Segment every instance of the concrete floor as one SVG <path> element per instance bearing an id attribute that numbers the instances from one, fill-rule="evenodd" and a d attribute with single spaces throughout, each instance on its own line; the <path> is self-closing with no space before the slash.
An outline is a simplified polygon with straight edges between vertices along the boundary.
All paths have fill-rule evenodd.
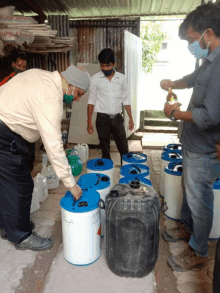
<path id="1" fill-rule="evenodd" d="M 0 239 L 0 293 L 49 293 L 88 292 L 95 293 L 99 291 L 115 293 L 119 292 L 126 293 L 138 293 L 142 292 L 149 293 L 153 292 L 162 293 L 211 293 L 215 250 L 215 242 L 210 241 L 209 262 L 207 269 L 195 272 L 179 273 L 174 273 L 167 264 L 167 259 L 173 254 L 179 253 L 184 247 L 185 243 L 180 241 L 178 244 L 168 244 L 160 237 L 159 257 L 154 271 L 146 277 L 141 279 L 125 278 L 118 277 L 109 270 L 106 264 L 104 249 L 98 261 L 87 267 L 76 267 L 70 264 L 63 258 L 62 249 L 62 239 L 60 211 L 60 199 L 64 196 L 66 189 L 60 181 L 60 185 L 57 189 L 49 191 L 49 196 L 41 205 L 40 210 L 32 214 L 31 217 L 35 223 L 36 227 L 35 229 L 40 235 L 52 237 L 54 244 L 53 248 L 44 252 L 20 251 L 15 250 L 14 245 L 5 240 Z M 144 149 L 143 152 L 148 155 L 149 164 L 151 171 L 151 180 L 156 191 L 159 191 L 160 180 L 161 150 Z M 115 167 L 115 182 L 119 181 L 120 158 L 118 152 L 111 152 Z M 169 220 L 161 213 L 160 229 L 162 231 L 176 224 Z M 36 158 L 36 164 L 32 175 L 35 176 L 41 169 L 41 151 Z M 90 159 L 100 157 L 101 153 L 100 150 L 90 149 Z M 86 167 L 84 163 L 82 174 L 86 173 Z M 172 138 L 164 144 L 172 143 Z M 146 136 L 146 140 L 150 141 L 150 137 Z"/>
<path id="2" fill-rule="evenodd" d="M 69 293 L 75 292 L 82 293 L 88 292 L 97 293 L 101 292 L 110 293 L 154 293 L 154 274 L 152 273 L 145 277 L 140 279 L 136 278 L 129 278 L 119 277 L 112 273 L 109 269 L 106 262 L 105 257 L 105 253 L 102 249 L 102 253 L 99 259 L 94 263 L 86 267 L 78 267 L 70 264 L 64 259 L 61 245 L 57 256 L 54 260 L 48 275 L 46 281 L 43 293 L 58 293 L 62 292 Z"/>

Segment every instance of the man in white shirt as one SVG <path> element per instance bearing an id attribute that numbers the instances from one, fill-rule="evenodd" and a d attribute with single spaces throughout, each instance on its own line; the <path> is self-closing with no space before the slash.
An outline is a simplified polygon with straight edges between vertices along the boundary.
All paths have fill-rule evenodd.
<path id="1" fill-rule="evenodd" d="M 111 159 L 110 154 L 110 134 L 112 133 L 122 159 L 123 154 L 128 153 L 128 145 L 124 125 L 124 120 L 121 114 L 122 110 L 122 104 L 125 108 L 129 117 L 129 128 L 131 131 L 134 127 L 131 110 L 130 101 L 130 97 L 128 91 L 126 76 L 118 72 L 113 68 L 116 66 L 114 50 L 108 48 L 102 50 L 99 54 L 98 59 L 100 63 L 101 72 L 94 75 L 91 79 L 90 93 L 88 103 L 88 113 L 87 130 L 89 134 L 93 134 L 94 130 L 92 123 L 92 118 L 93 110 L 97 113 L 96 126 L 102 151 L 102 158 L 106 158 Z"/>
<path id="2" fill-rule="evenodd" d="M 30 221 L 30 208 L 34 184 L 30 172 L 30 168 L 31 152 L 33 144 L 41 137 L 50 161 L 56 173 L 73 195 L 75 199 L 79 199 L 82 193 L 81 189 L 76 184 L 65 154 L 61 137 L 61 124 L 63 108 L 63 99 L 70 102 L 72 100 L 79 101 L 82 95 L 89 89 L 90 81 L 89 73 L 71 65 L 68 69 L 60 74 L 56 71 L 50 72 L 38 69 L 32 69 L 24 72 L 17 75 L 0 88 L 0 230 L 7 234 L 7 239 L 15 244 L 16 249 L 46 250 L 52 246 L 52 241 L 48 238 L 43 238 L 32 232 Z"/>

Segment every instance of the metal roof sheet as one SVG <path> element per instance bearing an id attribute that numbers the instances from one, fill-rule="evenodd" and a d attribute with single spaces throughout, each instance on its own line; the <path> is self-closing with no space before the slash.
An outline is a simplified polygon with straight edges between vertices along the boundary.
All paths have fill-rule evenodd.
<path id="1" fill-rule="evenodd" d="M 170 15 L 176 15 L 187 14 L 201 4 L 201 0 L 37 0 L 39 1 L 31 1 L 40 7 L 45 14 L 68 14 L 70 18 L 74 19 L 81 18 L 97 18 L 108 17 L 131 16 Z M 15 6 L 18 13 L 25 13 L 25 15 L 31 15 L 34 13 L 27 4 L 29 0 L 0 0 L 0 7 L 11 5 Z"/>

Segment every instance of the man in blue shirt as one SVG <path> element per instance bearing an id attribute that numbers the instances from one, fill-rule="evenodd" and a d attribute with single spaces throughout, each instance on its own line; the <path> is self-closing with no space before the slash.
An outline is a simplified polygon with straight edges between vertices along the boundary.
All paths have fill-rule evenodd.
<path id="1" fill-rule="evenodd" d="M 178 108 L 178 104 L 172 105 L 165 104 L 164 111 L 167 117 L 174 121 L 179 120 L 184 121 L 181 137 L 181 141 L 183 148 L 183 201 L 181 215 L 181 220 L 182 224 L 176 228 L 168 230 L 163 232 L 163 236 L 166 241 L 174 242 L 182 240 L 189 241 L 189 247 L 181 254 L 171 258 L 167 261 L 173 270 L 180 271 L 186 271 L 196 268 L 203 267 L 207 264 L 208 250 L 208 239 L 212 227 L 214 194 L 212 189 L 214 181 L 220 176 L 220 163 L 217 157 L 215 146 L 220 139 L 220 28 L 220 7 L 211 3 L 209 3 L 198 7 L 187 16 L 181 25 L 179 31 L 180 38 L 188 41 L 190 52 L 198 59 L 204 59 L 203 64 L 191 74 L 186 76 L 181 79 L 176 81 L 166 80 L 161 80 L 161 86 L 165 91 L 170 87 L 176 89 L 193 88 L 193 93 L 187 111 L 182 111 Z"/>

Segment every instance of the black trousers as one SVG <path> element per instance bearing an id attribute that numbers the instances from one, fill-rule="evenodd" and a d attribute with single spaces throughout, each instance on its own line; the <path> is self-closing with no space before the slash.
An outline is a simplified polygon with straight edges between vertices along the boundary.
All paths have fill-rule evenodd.
<path id="1" fill-rule="evenodd" d="M 216 246 L 216 248 L 215 263 L 214 270 L 213 287 L 213 293 L 219 293 L 220 291 L 220 239 L 219 239 Z"/>
<path id="2" fill-rule="evenodd" d="M 8 240 L 17 244 L 31 235 L 30 216 L 30 208 L 34 184 L 30 172 L 33 167 L 34 155 L 34 144 L 28 142 L 19 135 L 12 131 L 0 120 L 0 229 L 4 229 L 6 231 Z"/>
<path id="3" fill-rule="evenodd" d="M 112 134 L 119 152 L 122 158 L 123 154 L 128 153 L 128 144 L 125 131 L 124 124 L 123 125 L 124 120 L 121 114 L 116 114 L 118 115 L 114 118 L 110 118 L 107 114 L 97 113 L 96 126 L 101 147 L 102 153 L 102 158 L 106 158 L 111 159 L 110 154 L 110 134 Z"/>

